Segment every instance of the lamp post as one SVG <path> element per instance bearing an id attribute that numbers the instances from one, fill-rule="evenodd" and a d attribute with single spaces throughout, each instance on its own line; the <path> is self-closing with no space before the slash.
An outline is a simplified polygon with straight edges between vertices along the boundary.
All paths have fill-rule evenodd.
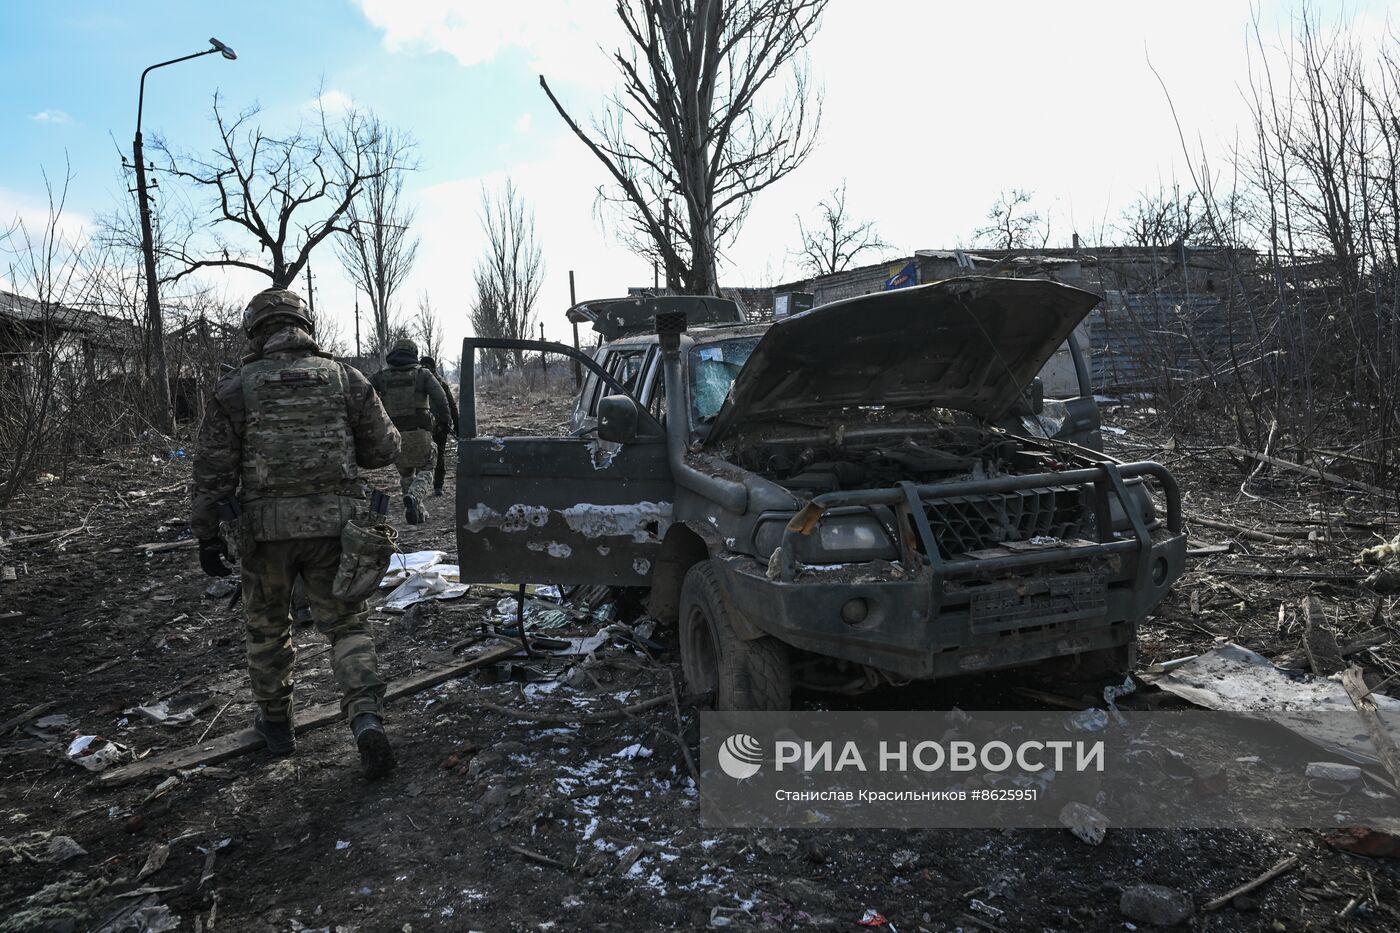
<path id="1" fill-rule="evenodd" d="M 162 315 L 157 282 L 153 240 L 141 128 L 144 100 L 144 83 L 147 75 L 155 69 L 210 54 L 219 53 L 228 60 L 236 59 L 235 51 L 216 38 L 211 38 L 209 49 L 147 67 L 141 74 L 136 128 L 133 146 L 146 281 L 148 321 L 151 343 L 151 362 L 154 376 L 156 396 L 156 416 L 161 429 L 168 432 L 173 426 L 167 359 L 165 352 Z"/>

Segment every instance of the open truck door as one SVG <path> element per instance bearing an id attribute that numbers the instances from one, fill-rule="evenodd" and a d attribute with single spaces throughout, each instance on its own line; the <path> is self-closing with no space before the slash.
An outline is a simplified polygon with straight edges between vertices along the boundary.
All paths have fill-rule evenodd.
<path id="1" fill-rule="evenodd" d="M 544 583 L 648 586 L 660 542 L 671 521 L 674 491 L 663 426 L 613 377 L 588 356 L 565 344 L 535 340 L 468 338 L 463 341 L 456 511 L 458 558 L 463 583 Z M 619 409 L 635 412 L 635 427 L 621 446 L 600 442 L 598 423 L 569 437 L 478 437 L 475 383 L 477 349 L 515 349 L 566 355 L 590 370 L 618 400 Z"/>

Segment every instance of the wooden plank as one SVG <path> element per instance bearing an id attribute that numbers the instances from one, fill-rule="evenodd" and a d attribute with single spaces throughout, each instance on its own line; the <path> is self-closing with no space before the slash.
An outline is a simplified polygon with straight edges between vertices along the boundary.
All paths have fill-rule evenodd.
<path id="1" fill-rule="evenodd" d="M 101 773 L 96 780 L 97 787 L 111 788 L 148 777 L 205 764 L 214 764 L 263 748 L 265 743 L 250 727 L 210 741 L 152 756 L 140 761 Z M 391 682 L 387 687 L 385 700 L 392 700 L 418 693 L 460 676 L 478 667 L 510 656 L 518 652 L 519 647 L 513 643 L 492 648 L 478 656 L 458 664 L 432 670 L 409 678 Z M 305 709 L 296 716 L 295 732 L 301 734 L 333 724 L 342 720 L 339 701 Z"/>
<path id="2" fill-rule="evenodd" d="M 1320 599 L 1315 596 L 1307 596 L 1302 603 L 1304 619 L 1304 647 L 1312 673 L 1320 677 L 1328 677 L 1343 670 L 1346 666 L 1343 660 L 1335 636 L 1326 628 L 1326 617 Z"/>
<path id="3" fill-rule="evenodd" d="M 1362 668 L 1356 664 L 1343 671 L 1342 682 L 1354 706 L 1362 718 L 1377 750 L 1377 756 L 1389 775 L 1393 785 L 1400 788 L 1400 752 L 1391 734 L 1381 719 L 1374 701 L 1371 697 L 1371 689 L 1366 685 Z"/>
<path id="4" fill-rule="evenodd" d="M 198 546 L 198 539 L 191 538 L 170 542 L 157 542 L 142 544 L 131 549 L 136 552 L 159 553 L 168 551 L 194 548 Z"/>
<path id="5" fill-rule="evenodd" d="M 58 701 L 48 701 L 37 705 L 16 716 L 11 718 L 0 724 L 0 737 L 44 714 L 58 705 Z"/>

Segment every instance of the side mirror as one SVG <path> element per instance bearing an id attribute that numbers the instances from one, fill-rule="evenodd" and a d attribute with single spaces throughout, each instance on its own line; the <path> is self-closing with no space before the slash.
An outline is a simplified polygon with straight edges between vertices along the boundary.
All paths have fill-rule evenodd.
<path id="1" fill-rule="evenodd" d="M 624 395 L 610 395 L 602 398 L 599 402 L 597 412 L 598 424 L 597 433 L 600 440 L 621 444 L 636 442 L 639 419 L 639 411 L 633 399 Z"/>
<path id="2" fill-rule="evenodd" d="M 1041 376 L 1036 376 L 1026 388 L 1011 410 L 1013 414 L 1020 416 L 1041 414 L 1044 409 L 1044 385 Z"/>

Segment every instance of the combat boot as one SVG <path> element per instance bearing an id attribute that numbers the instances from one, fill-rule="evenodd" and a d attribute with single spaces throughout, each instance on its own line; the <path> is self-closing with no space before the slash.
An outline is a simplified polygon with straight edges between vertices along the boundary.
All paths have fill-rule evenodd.
<path id="1" fill-rule="evenodd" d="M 404 498 L 406 520 L 408 524 L 414 525 L 421 524 L 427 521 L 428 517 L 427 510 L 423 508 L 416 497 L 407 494 Z"/>
<path id="2" fill-rule="evenodd" d="M 254 730 L 264 741 L 269 752 L 275 756 L 281 757 L 293 754 L 296 747 L 296 741 L 291 720 L 272 721 L 266 720 L 261 710 L 255 719 Z"/>
<path id="3" fill-rule="evenodd" d="M 379 715 L 372 713 L 362 713 L 355 716 L 351 723 L 352 730 L 361 758 L 363 773 L 367 779 L 374 780 L 385 776 L 395 769 L 397 763 Z"/>

